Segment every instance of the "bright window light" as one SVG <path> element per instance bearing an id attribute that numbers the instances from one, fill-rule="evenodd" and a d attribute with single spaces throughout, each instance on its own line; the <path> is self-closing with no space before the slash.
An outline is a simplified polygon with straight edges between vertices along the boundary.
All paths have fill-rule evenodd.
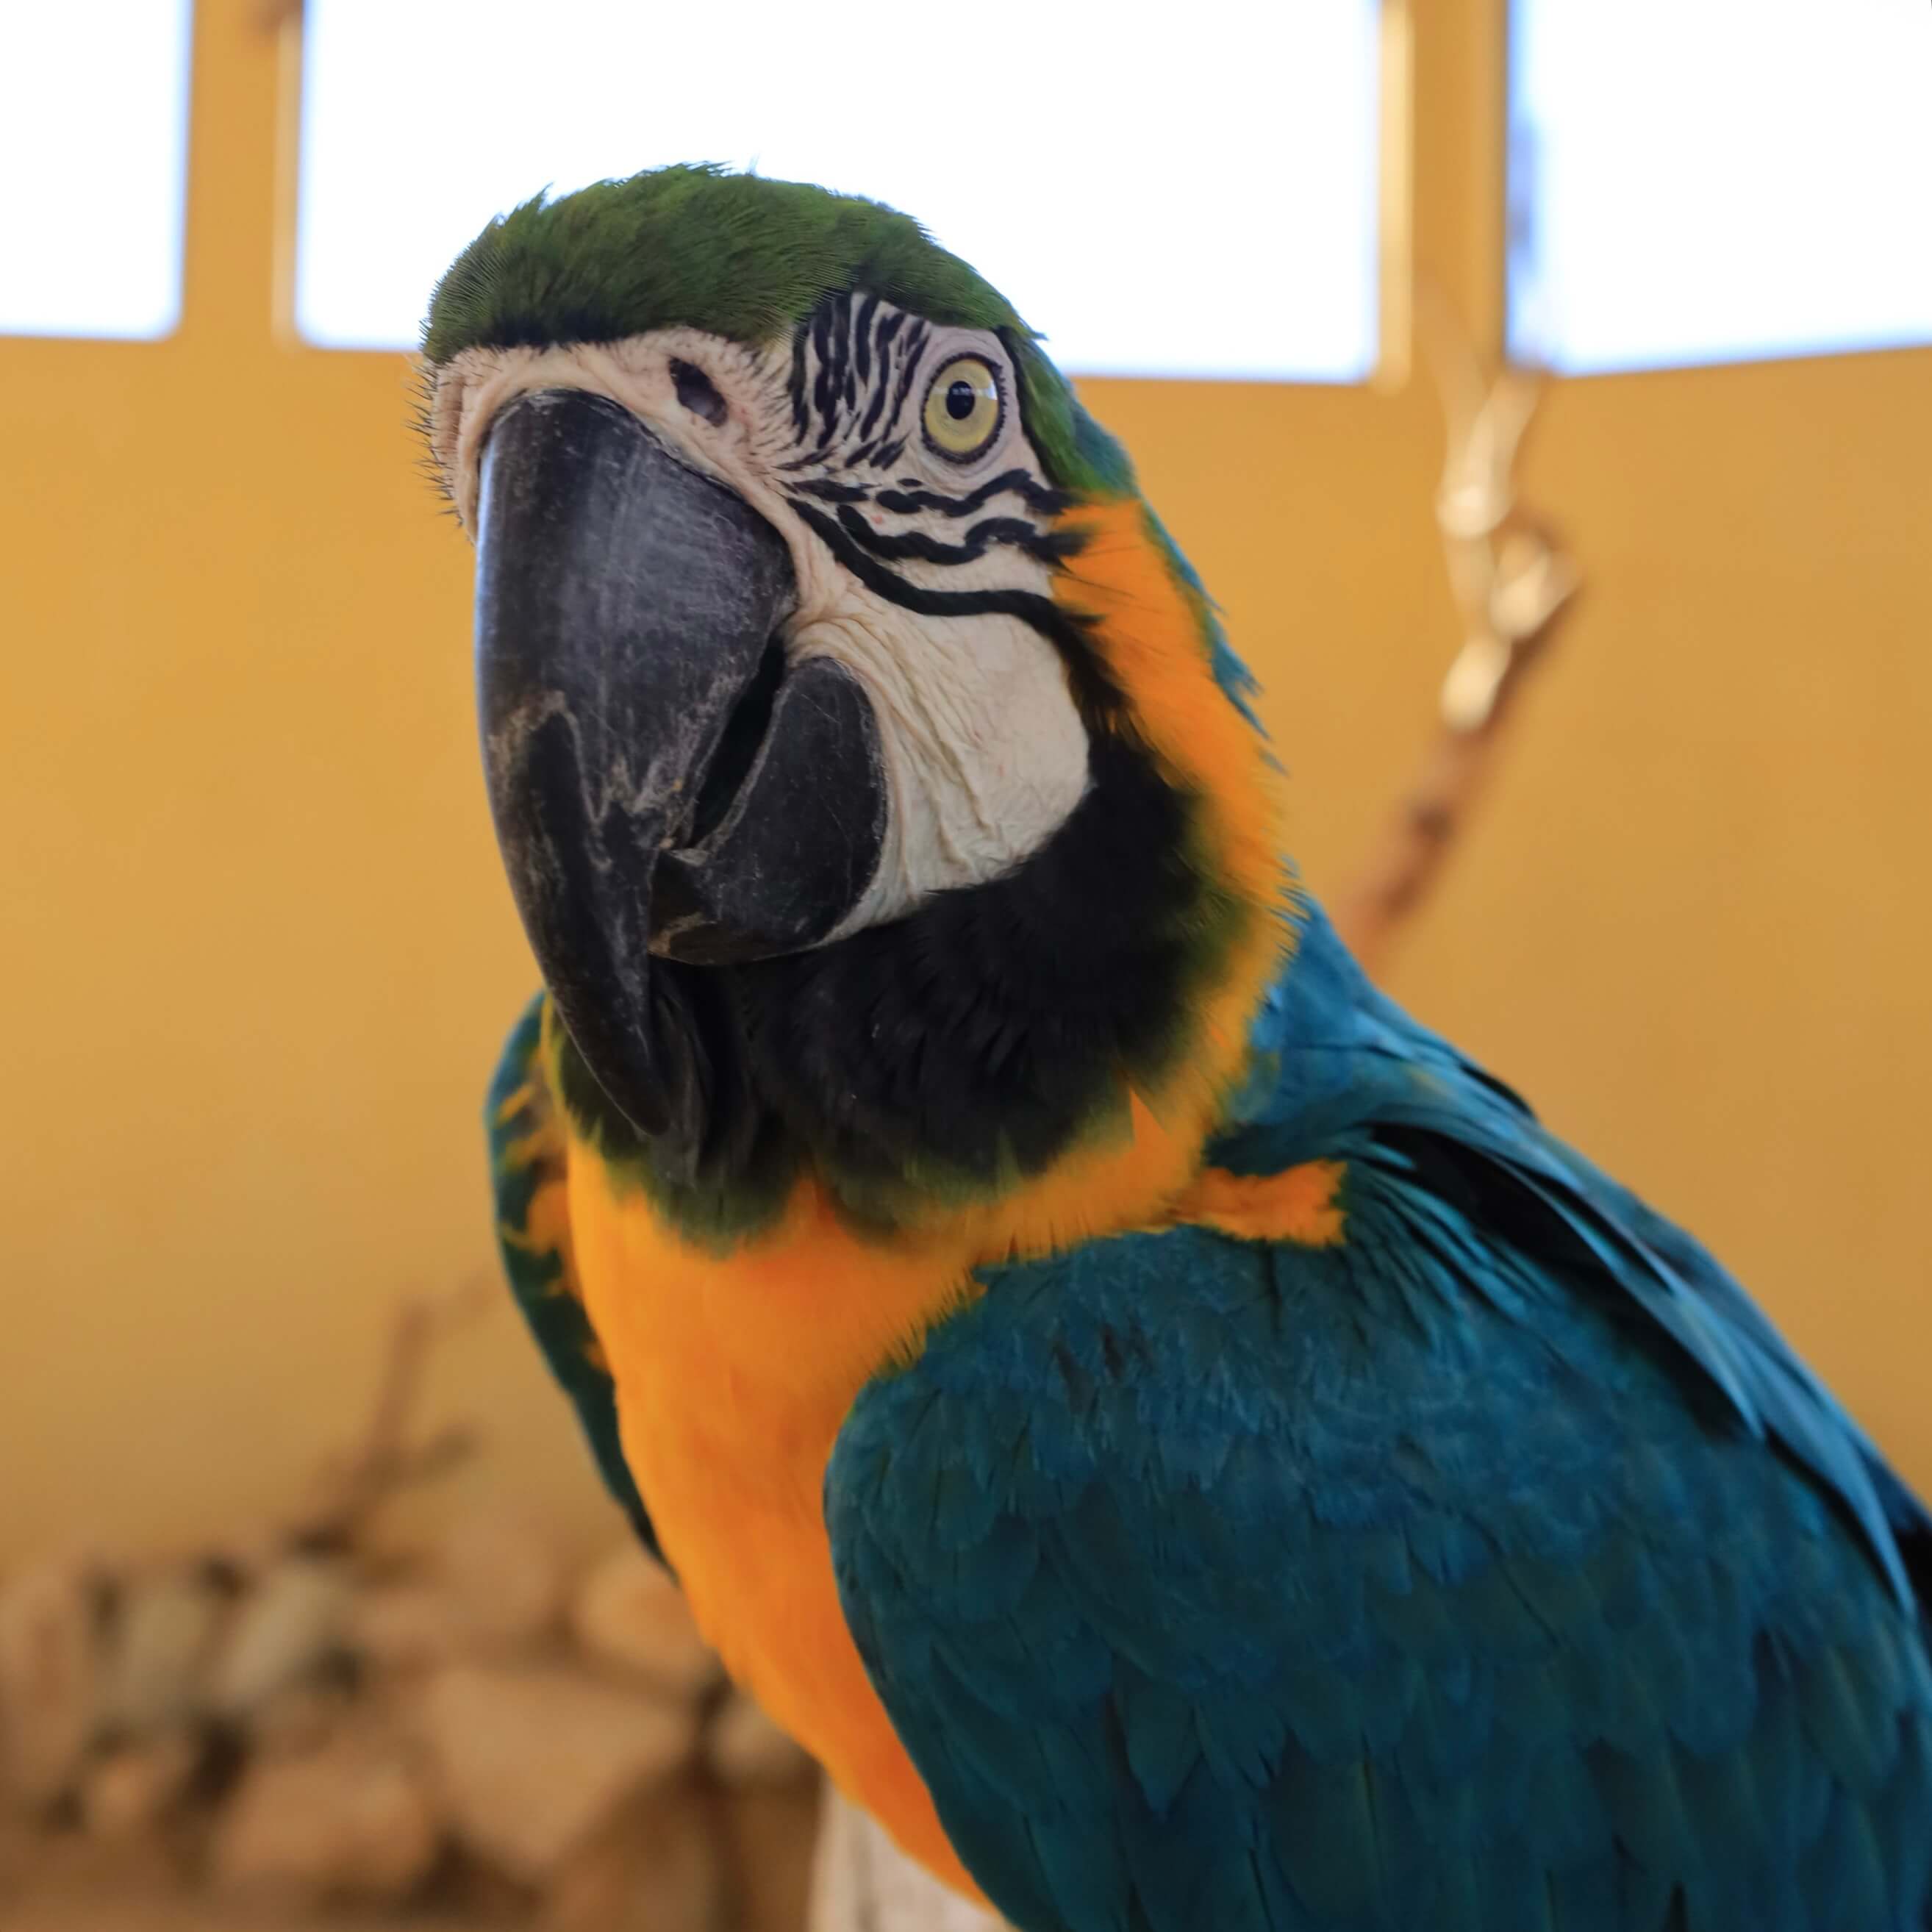
<path id="1" fill-rule="evenodd" d="M 1195 0 L 1186 7 L 1117 0 L 1057 0 L 1014 14 L 912 6 L 812 8 L 790 0 L 742 0 L 732 10 L 638 5 L 635 0 L 307 0 L 296 311 L 302 334 L 332 347 L 412 346 L 436 277 L 487 220 L 548 184 L 558 191 L 673 161 L 711 160 L 866 194 L 904 208 L 1009 295 L 1064 367 L 1078 372 L 1354 381 L 1370 370 L 1376 349 L 1377 0 Z"/>
<path id="2" fill-rule="evenodd" d="M 0 179 L 8 184 L 0 208 L 0 334 L 152 339 L 171 333 L 179 318 L 191 0 L 58 0 L 58 4 L 0 5 Z"/>
<path id="3" fill-rule="evenodd" d="M 1578 374 L 1884 347 L 1932 339 L 1932 7 L 1916 0 L 1514 0 L 1510 152 L 1510 346 L 1515 358 Z"/>

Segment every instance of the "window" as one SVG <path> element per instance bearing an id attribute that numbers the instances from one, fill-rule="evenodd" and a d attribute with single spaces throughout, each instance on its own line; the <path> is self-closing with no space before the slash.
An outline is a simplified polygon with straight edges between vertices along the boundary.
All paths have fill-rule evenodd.
<path id="1" fill-rule="evenodd" d="M 1358 380 L 1373 365 L 1376 346 L 1377 0 L 1320 0 L 1257 8 L 1249 0 L 1196 0 L 1184 10 L 1144 0 L 1063 0 L 1014 12 L 857 5 L 828 10 L 781 0 L 745 0 L 730 13 L 613 0 L 550 0 L 538 32 L 524 0 L 307 0 L 297 322 L 310 341 L 339 347 L 412 345 L 435 277 L 487 219 L 550 183 L 558 190 L 673 160 L 711 160 L 864 194 L 904 208 L 1009 294 L 1064 367 L 1082 372 Z"/>
<path id="2" fill-rule="evenodd" d="M 1510 137 L 1510 349 L 1516 358 L 1580 373 L 1877 347 L 1932 340 L 1932 8 L 1915 0 L 1514 0 Z"/>
<path id="3" fill-rule="evenodd" d="M 0 333 L 137 338 L 166 335 L 178 321 L 188 109 L 190 0 L 61 0 L 61 3 L 0 8 L 0 179 L 8 184 L 0 218 Z"/>

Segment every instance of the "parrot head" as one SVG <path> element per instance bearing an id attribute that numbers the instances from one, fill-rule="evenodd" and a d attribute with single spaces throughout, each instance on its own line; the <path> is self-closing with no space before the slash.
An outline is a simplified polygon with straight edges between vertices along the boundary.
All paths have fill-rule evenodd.
<path id="1" fill-rule="evenodd" d="M 888 1223 L 1031 1176 L 1097 1134 L 1132 1131 L 1135 1107 L 1200 1112 L 1238 1072 L 1244 1028 L 1283 938 L 1269 764 L 1233 660 L 1198 584 L 1138 494 L 1131 469 L 1000 296 L 902 214 L 816 187 L 677 166 L 527 203 L 488 226 L 438 284 L 424 329 L 425 419 L 433 464 L 476 549 L 476 655 L 486 784 L 514 896 L 553 1001 L 557 1081 L 578 1126 L 697 1232 L 734 1237 L 772 1214 L 808 1172 L 850 1216 Z"/>

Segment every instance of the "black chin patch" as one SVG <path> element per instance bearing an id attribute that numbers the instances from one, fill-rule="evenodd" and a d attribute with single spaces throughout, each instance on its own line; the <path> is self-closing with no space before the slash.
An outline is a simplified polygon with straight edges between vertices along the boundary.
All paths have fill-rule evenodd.
<path id="1" fill-rule="evenodd" d="M 703 1052 L 710 1109 L 695 1138 L 681 1148 L 629 1138 L 663 1208 L 689 1231 L 710 1238 L 746 1232 L 778 1212 L 791 1178 L 810 1167 L 856 1220 L 888 1225 L 918 1211 L 934 1188 L 965 1194 L 1045 1167 L 1124 1097 L 1126 1085 L 1166 1070 L 1228 908 L 1188 857 L 1192 800 L 1168 785 L 1136 743 L 1111 733 L 1092 741 L 1090 790 L 1066 823 L 1025 862 L 1000 879 L 937 896 L 903 918 L 798 955 L 706 968 L 665 964 L 658 982 Z"/>

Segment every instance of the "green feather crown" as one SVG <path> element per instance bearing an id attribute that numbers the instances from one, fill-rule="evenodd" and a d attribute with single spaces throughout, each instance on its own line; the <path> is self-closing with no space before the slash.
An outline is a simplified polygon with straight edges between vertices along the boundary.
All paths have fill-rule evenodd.
<path id="1" fill-rule="evenodd" d="M 492 221 L 455 260 L 434 290 L 423 333 L 422 355 L 435 368 L 466 349 L 608 342 L 653 330 L 685 326 L 749 345 L 784 339 L 830 294 L 862 290 L 942 325 L 1000 332 L 1022 367 L 1029 428 L 1058 484 L 1072 490 L 1124 494 L 1133 490 L 1132 470 L 1119 446 L 1088 416 L 1010 304 L 968 264 L 938 245 L 915 220 L 874 201 L 704 165 L 676 165 L 596 184 L 554 200 L 541 194 Z"/>

